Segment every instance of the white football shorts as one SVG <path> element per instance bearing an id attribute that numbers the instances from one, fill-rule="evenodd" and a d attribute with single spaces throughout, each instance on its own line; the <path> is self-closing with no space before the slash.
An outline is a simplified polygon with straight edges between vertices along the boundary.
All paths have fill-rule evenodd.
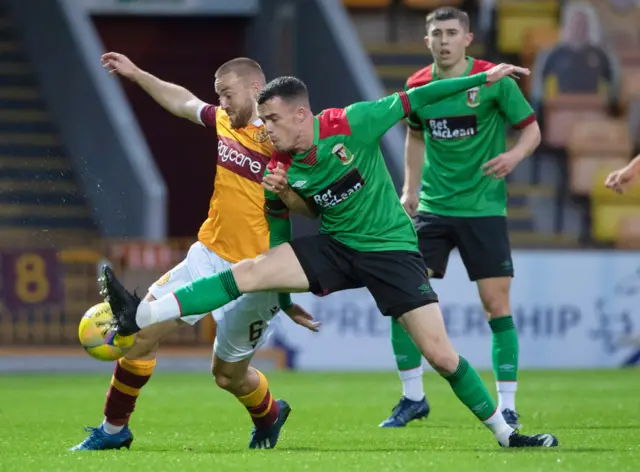
<path id="1" fill-rule="evenodd" d="M 211 313 L 217 323 L 216 336 L 213 349 L 215 354 L 225 362 L 238 362 L 249 357 L 268 340 L 275 328 L 276 316 L 279 312 L 278 295 L 274 292 L 257 292 L 243 295 L 239 298 Z M 157 299 L 196 279 L 212 275 L 230 268 L 233 264 L 223 259 L 200 242 L 196 242 L 191 246 L 185 259 L 155 282 L 149 289 L 150 294 Z M 208 314 L 205 314 L 182 317 L 181 319 L 192 326 Z"/>

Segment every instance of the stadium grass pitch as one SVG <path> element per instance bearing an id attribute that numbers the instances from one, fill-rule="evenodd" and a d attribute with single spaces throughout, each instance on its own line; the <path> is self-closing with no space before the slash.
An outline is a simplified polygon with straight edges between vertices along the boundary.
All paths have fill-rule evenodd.
<path id="1" fill-rule="evenodd" d="M 248 451 L 251 424 L 246 412 L 230 395 L 216 388 L 210 374 L 170 374 L 158 371 L 142 393 L 131 426 L 135 439 L 131 450 L 69 453 L 67 449 L 85 439 L 84 426 L 97 426 L 102 418 L 102 409 L 109 378 L 103 374 L 49 375 L 0 375 L 0 471 L 95 471 L 116 470 L 140 472 L 185 471 L 243 471 L 253 470 L 282 471 L 484 471 L 639 471 L 640 455 L 640 370 L 631 369 L 614 371 L 522 372 L 518 402 L 525 433 L 554 432 L 559 438 L 561 447 L 550 450 L 507 450 L 499 448 L 488 431 L 457 402 L 445 381 L 430 373 L 423 380 L 433 410 L 428 420 L 415 422 L 402 429 L 381 429 L 377 427 L 400 397 L 400 383 L 394 373 L 369 374 L 268 373 L 273 395 L 288 400 L 293 410 L 275 451 Z M 482 376 L 492 386 L 492 376 L 488 372 Z"/>

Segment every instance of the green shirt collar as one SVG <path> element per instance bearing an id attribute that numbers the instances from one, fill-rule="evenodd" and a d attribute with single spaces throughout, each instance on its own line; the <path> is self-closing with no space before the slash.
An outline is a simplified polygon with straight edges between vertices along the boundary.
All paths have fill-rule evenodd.
<path id="1" fill-rule="evenodd" d="M 466 55 L 467 63 L 468 61 L 467 67 L 463 74 L 462 73 L 462 77 L 467 76 L 469 75 L 473 67 L 474 61 L 473 57 L 467 56 Z M 437 70 L 435 62 L 431 64 L 431 68 L 432 76 L 434 80 L 439 80 L 439 78 L 437 74 Z"/>

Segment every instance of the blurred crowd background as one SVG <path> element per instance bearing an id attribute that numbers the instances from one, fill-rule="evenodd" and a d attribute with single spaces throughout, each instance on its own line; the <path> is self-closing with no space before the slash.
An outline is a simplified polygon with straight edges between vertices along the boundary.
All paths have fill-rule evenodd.
<path id="1" fill-rule="evenodd" d="M 315 110 L 381 96 L 403 88 L 406 78 L 432 61 L 423 42 L 425 14 L 439 6 L 454 5 L 469 12 L 475 39 L 468 54 L 495 62 L 511 61 L 531 68 L 534 73 L 520 84 L 536 110 L 544 134 L 541 148 L 509 176 L 509 220 L 513 247 L 570 251 L 598 248 L 630 250 L 640 247 L 640 189 L 622 197 L 604 190 L 602 183 L 607 173 L 626 164 L 640 149 L 640 6 L 637 0 L 232 0 L 0 0 L 0 347 L 75 344 L 78 319 L 87 308 L 99 300 L 95 282 L 96 268 L 107 260 L 123 274 L 124 281 L 144 292 L 150 283 L 183 258 L 206 214 L 215 174 L 216 135 L 166 114 L 136 86 L 110 77 L 100 69 L 100 54 L 111 49 L 127 54 L 141 67 L 164 79 L 184 85 L 205 100 L 216 103 L 212 74 L 223 61 L 245 54 L 260 61 L 269 77 L 296 73 L 309 85 Z M 383 139 L 384 155 L 399 189 L 405 128 L 400 126 Z M 216 330 L 208 320 L 168 341 L 182 345 L 209 344 Z M 296 220 L 295 233 L 302 234 L 316 230 L 314 224 Z"/>

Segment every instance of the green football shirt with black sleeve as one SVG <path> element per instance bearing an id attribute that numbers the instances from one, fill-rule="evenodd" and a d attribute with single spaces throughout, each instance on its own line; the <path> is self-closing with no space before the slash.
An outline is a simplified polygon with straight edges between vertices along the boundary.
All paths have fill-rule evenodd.
<path id="1" fill-rule="evenodd" d="M 289 185 L 303 198 L 311 199 L 318 208 L 321 219 L 320 235 L 291 241 L 292 247 L 310 283 L 310 290 L 321 295 L 344 289 L 364 286 L 368 288 L 382 313 L 395 318 L 437 299 L 429 285 L 425 266 L 418 249 L 416 232 L 411 220 L 400 203 L 380 150 L 379 141 L 386 131 L 412 112 L 449 96 L 486 83 L 486 73 L 473 76 L 448 80 L 392 95 L 373 102 L 356 103 L 343 109 L 327 109 L 314 118 L 314 146 L 306 152 L 294 155 L 282 154 L 275 156 L 287 169 Z M 457 396 L 481 421 L 489 421 L 495 410 L 495 404 L 476 371 L 461 357 L 458 369 L 446 378 Z"/>
<path id="2" fill-rule="evenodd" d="M 453 79 L 391 95 L 376 101 L 356 103 L 343 109 L 327 109 L 314 118 L 314 141 L 311 149 L 301 154 L 279 156 L 288 166 L 289 183 L 299 195 L 314 202 L 319 210 L 321 221 L 320 233 L 329 235 L 339 242 L 355 250 L 363 252 L 397 250 L 418 251 L 416 233 L 412 223 L 399 201 L 381 152 L 379 142 L 384 133 L 412 112 L 450 96 L 486 83 L 486 73 L 461 78 Z"/>

